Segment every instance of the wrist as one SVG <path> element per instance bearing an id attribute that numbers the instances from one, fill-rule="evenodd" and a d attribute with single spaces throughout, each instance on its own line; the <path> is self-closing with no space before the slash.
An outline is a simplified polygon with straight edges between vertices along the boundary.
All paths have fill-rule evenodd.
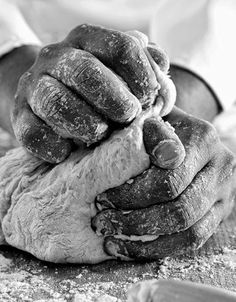
<path id="1" fill-rule="evenodd" d="M 38 53 L 40 48 L 39 46 L 25 45 L 14 49 L 0 58 L 0 120 L 0 126 L 9 132 L 13 133 L 10 120 L 10 114 L 14 100 L 14 95 L 15 95 L 19 79 L 23 73 L 29 69 L 33 64 Z"/>
<path id="2" fill-rule="evenodd" d="M 176 87 L 177 93 L 176 106 L 180 108 L 186 112 L 193 115 L 197 117 L 208 121 L 212 121 L 222 110 L 221 106 L 217 98 L 212 90 L 204 80 L 194 73 L 184 68 L 175 65 L 171 65 L 170 72 L 171 77 Z"/>

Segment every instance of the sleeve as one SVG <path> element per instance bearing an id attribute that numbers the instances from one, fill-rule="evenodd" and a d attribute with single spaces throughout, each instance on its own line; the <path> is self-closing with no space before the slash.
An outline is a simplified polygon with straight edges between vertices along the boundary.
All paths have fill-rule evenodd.
<path id="1" fill-rule="evenodd" d="M 18 9 L 14 4 L 9 1 L 0 0 L 0 8 L 1 6 L 0 13 L 0 57 L 9 52 L 13 49 L 20 46 L 29 44 L 34 45 L 41 45 L 40 41 L 35 34 L 30 28 L 24 19 L 24 18 Z"/>
<path id="2" fill-rule="evenodd" d="M 162 1 L 159 9 L 152 17 L 150 25 L 150 38 L 164 48 L 169 54 L 172 63 L 186 68 L 194 73 L 204 80 L 213 91 L 220 102 L 224 110 L 228 109 L 232 106 L 236 99 L 236 84 L 235 80 L 236 60 L 236 37 L 234 32 L 236 28 L 236 0 L 200 0 L 196 1 L 182 0 L 174 1 L 170 0 Z"/>

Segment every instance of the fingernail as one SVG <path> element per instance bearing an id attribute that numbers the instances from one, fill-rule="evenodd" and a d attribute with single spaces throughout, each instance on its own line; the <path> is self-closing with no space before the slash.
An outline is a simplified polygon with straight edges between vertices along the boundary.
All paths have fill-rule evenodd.
<path id="1" fill-rule="evenodd" d="M 152 153 L 152 154 L 156 160 L 157 164 L 161 167 L 163 167 L 165 168 L 174 164 L 179 161 L 180 156 L 179 154 L 179 150 L 178 146 L 175 141 L 170 139 L 171 140 L 165 140 L 160 142 L 154 149 Z"/>
<path id="2" fill-rule="evenodd" d="M 106 193 L 102 193 L 98 195 L 95 200 L 96 205 L 99 211 L 101 211 L 107 209 L 115 208 L 115 207 L 112 203 L 107 197 L 107 194 Z"/>
<path id="3" fill-rule="evenodd" d="M 107 237 L 105 240 L 105 249 L 108 254 L 114 256 L 123 260 L 131 260 L 131 257 L 130 259 L 128 251 L 126 248 L 123 242 L 121 241 L 116 240 L 116 239 L 111 237 Z"/>
<path id="4" fill-rule="evenodd" d="M 91 226 L 94 231 L 99 236 L 103 235 L 101 236 L 107 235 L 106 221 L 100 218 L 102 217 L 98 216 L 94 216 L 96 217 L 92 218 L 91 222 Z"/>
<path id="5" fill-rule="evenodd" d="M 91 222 L 91 226 L 98 236 L 106 236 L 116 234 L 116 229 L 112 222 L 113 222 L 112 219 L 107 218 L 106 215 L 106 211 L 103 212 L 92 218 Z"/>

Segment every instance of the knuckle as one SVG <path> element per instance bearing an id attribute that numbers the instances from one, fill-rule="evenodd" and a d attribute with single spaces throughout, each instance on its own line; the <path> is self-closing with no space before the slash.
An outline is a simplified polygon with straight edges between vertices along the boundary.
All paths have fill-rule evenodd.
<path id="1" fill-rule="evenodd" d="M 37 83 L 35 87 L 28 98 L 28 102 L 32 108 L 33 112 L 42 118 L 48 119 L 46 118 L 53 116 L 61 110 L 61 101 L 62 99 L 64 103 L 67 103 L 65 96 L 65 94 L 63 90 L 57 82 L 57 81 L 52 78 L 48 76 L 44 76 L 37 81 Z"/>
<path id="2" fill-rule="evenodd" d="M 219 177 L 218 180 L 219 184 L 225 183 L 226 182 L 230 180 L 234 174 L 236 165 L 236 160 L 235 156 L 231 151 L 227 149 L 223 146 L 223 150 L 221 152 L 217 152 L 215 156 L 217 157 L 218 164 L 216 168 L 217 168 L 219 173 L 218 172 Z"/>
<path id="3" fill-rule="evenodd" d="M 189 241 L 191 245 L 191 247 L 195 250 L 196 250 L 202 246 L 209 237 L 210 237 L 211 233 L 209 233 L 209 230 L 204 228 L 204 226 L 200 226 L 202 225 L 198 223 L 189 228 Z"/>
<path id="4" fill-rule="evenodd" d="M 212 124 L 206 121 L 195 118 L 191 119 L 191 127 L 194 131 L 195 132 L 195 136 L 199 137 L 200 140 L 206 141 L 209 143 L 213 143 L 218 141 L 219 139 L 219 137 L 215 128 Z"/>
<path id="5" fill-rule="evenodd" d="M 32 97 L 35 97 L 37 102 L 40 103 L 47 105 L 47 104 L 51 103 L 55 103 L 59 99 L 62 97 L 62 92 L 59 86 L 57 86 L 54 82 L 50 81 L 50 78 L 48 79 L 44 78 L 39 79 L 36 87 L 32 95 Z M 40 98 L 40 102 L 39 100 Z"/>
<path id="6" fill-rule="evenodd" d="M 170 68 L 170 64 L 169 59 L 167 55 L 162 49 L 155 45 L 152 45 L 148 47 L 148 50 L 154 60 L 158 65 L 162 71 L 166 73 L 169 69 Z"/>
<path id="7" fill-rule="evenodd" d="M 178 197 L 182 191 L 183 185 L 183 177 L 178 173 L 175 171 L 173 171 L 173 172 L 169 174 L 168 178 L 169 179 L 164 182 L 167 184 L 167 193 L 170 199 L 174 199 Z"/>
<path id="8" fill-rule="evenodd" d="M 182 200 L 181 202 L 174 206 L 174 215 L 178 231 L 182 231 L 189 228 L 192 225 L 194 216 L 192 212 L 190 207 L 189 207 L 187 202 L 185 202 Z"/>
<path id="9" fill-rule="evenodd" d="M 37 128 L 32 125 L 28 125 L 27 129 L 19 133 L 19 140 L 22 145 L 31 153 L 40 158 L 48 162 L 54 163 L 58 163 L 64 160 L 69 154 L 71 150 L 70 143 L 62 140 L 60 137 L 55 134 L 52 134 L 50 130 L 45 127 Z"/>
<path id="10" fill-rule="evenodd" d="M 93 30 L 95 26 L 91 24 L 87 23 L 83 23 L 81 24 L 74 29 L 75 33 L 76 32 L 83 30 Z"/>
<path id="11" fill-rule="evenodd" d="M 74 66 L 72 71 L 72 75 L 76 78 L 82 78 L 81 81 L 88 79 L 91 77 L 94 77 L 94 74 L 100 73 L 100 69 L 97 61 L 96 58 L 91 55 L 91 56 L 85 58 L 85 60 L 83 60 L 82 64 L 78 66 Z"/>
<path id="12" fill-rule="evenodd" d="M 83 39 L 83 36 L 90 32 L 94 29 L 94 25 L 89 24 L 85 23 L 84 23 L 82 24 L 81 24 L 72 29 L 66 37 L 64 41 L 66 43 L 68 43 L 78 41 L 78 39 L 82 36 Z"/>
<path id="13" fill-rule="evenodd" d="M 45 58 L 49 58 L 55 55 L 56 51 L 57 53 L 60 47 L 60 43 L 54 43 L 56 44 L 52 44 L 44 46 L 40 51 L 38 56 L 40 56 L 38 57 L 42 59 Z"/>
<path id="14" fill-rule="evenodd" d="M 135 40 L 131 37 L 127 35 L 122 35 L 121 37 L 120 35 L 120 40 L 117 46 L 117 58 L 119 58 L 121 60 L 126 58 L 127 60 L 127 56 L 130 55 L 131 52 L 137 51 L 139 47 Z"/>
<path id="15" fill-rule="evenodd" d="M 16 135 L 17 137 L 24 147 L 28 148 L 32 148 L 34 145 L 39 139 L 40 134 L 39 133 L 38 129 L 36 128 L 32 125 L 25 123 L 21 130 L 17 131 Z"/>
<path id="16" fill-rule="evenodd" d="M 34 146 L 41 138 L 42 140 L 42 134 L 45 130 L 43 126 L 38 122 L 36 122 L 37 117 L 31 112 L 27 110 L 24 109 L 18 117 L 17 117 L 14 129 L 15 135 L 18 140 L 23 146 L 27 147 Z M 44 139 L 47 137 L 45 135 Z"/>
<path id="17" fill-rule="evenodd" d="M 228 149 L 223 146 L 223 154 L 225 165 L 226 165 L 230 167 L 234 166 L 235 164 L 236 157 L 235 154 L 234 154 Z"/>
<path id="18" fill-rule="evenodd" d="M 52 70 L 52 74 L 54 78 L 59 78 L 62 82 L 71 87 L 72 86 L 87 85 L 83 82 L 90 79 L 90 77 L 94 79 L 94 75 L 102 74 L 103 70 L 102 70 L 104 65 L 94 56 L 90 53 L 83 50 L 74 49 L 70 47 L 62 50 L 58 55 L 58 58 L 56 58 L 56 66 Z M 79 79 L 79 83 L 77 82 Z M 92 85 L 92 80 L 91 83 Z"/>
<path id="19" fill-rule="evenodd" d="M 103 66 L 96 58 L 91 55 L 84 59 L 81 65 L 72 67 L 71 75 L 72 73 L 71 81 L 76 84 L 73 85 L 77 86 L 79 82 L 80 84 L 79 88 L 82 95 L 83 95 L 83 93 L 87 94 L 91 96 L 93 93 L 94 97 L 96 93 L 102 93 L 106 88 L 108 92 L 109 90 L 108 85 L 104 85 L 104 82 L 107 83 L 109 82 L 109 75 L 105 76 Z M 90 103 L 92 102 L 91 100 Z"/>
<path id="20" fill-rule="evenodd" d="M 15 135 L 20 144 L 26 148 L 29 152 L 42 159 L 49 162 L 53 163 L 57 163 L 63 160 L 68 156 L 71 151 L 71 144 L 69 140 L 64 139 L 55 133 L 48 125 L 44 123 L 28 108 L 23 110 L 20 115 L 16 119 L 16 121 L 13 126 Z"/>
<path id="21" fill-rule="evenodd" d="M 207 141 L 214 142 L 212 141 L 217 141 L 218 139 L 218 135 L 216 130 L 212 124 L 208 122 L 204 121 L 201 121 L 202 133 L 206 135 L 203 136 L 209 140 Z"/>

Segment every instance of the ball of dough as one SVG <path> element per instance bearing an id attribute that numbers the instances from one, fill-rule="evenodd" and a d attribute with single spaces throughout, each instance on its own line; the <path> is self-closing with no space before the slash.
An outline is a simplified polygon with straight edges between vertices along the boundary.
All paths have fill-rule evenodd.
<path id="1" fill-rule="evenodd" d="M 142 113 L 129 127 L 113 133 L 109 139 L 91 151 L 87 150 L 75 152 L 61 164 L 55 166 L 36 158 L 29 154 L 22 148 L 17 148 L 12 150 L 0 159 L 0 219 L 1 223 L 0 236 L 1 241 L 28 252 L 40 259 L 55 262 L 86 263 L 96 263 L 111 258 L 103 250 L 103 237 L 96 234 L 91 227 L 91 218 L 97 214 L 94 202 L 96 196 L 110 188 L 118 186 L 139 174 L 149 167 L 150 163 L 149 155 L 146 153 L 143 141 L 142 127 L 144 119 L 152 115 L 158 115 L 153 108 L 148 112 Z"/>

